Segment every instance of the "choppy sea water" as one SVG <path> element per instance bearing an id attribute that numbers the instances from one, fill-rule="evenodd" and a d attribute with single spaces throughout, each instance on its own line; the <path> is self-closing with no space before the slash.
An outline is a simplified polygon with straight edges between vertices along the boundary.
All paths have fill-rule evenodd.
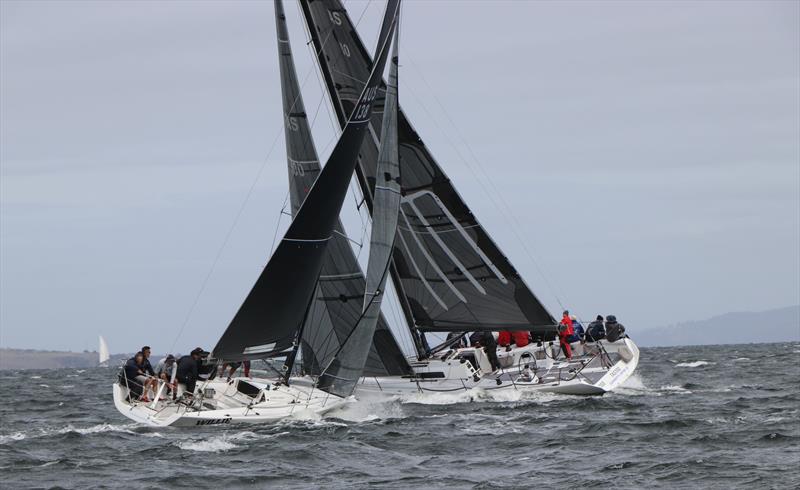
<path id="1" fill-rule="evenodd" d="M 116 369 L 21 371 L 0 371 L 0 486 L 4 488 L 55 487 L 71 488 L 238 487 L 358 488 L 370 486 L 391 488 L 600 487 L 731 488 L 735 487 L 790 488 L 800 487 L 800 343 L 643 349 L 639 370 L 623 390 L 599 398 L 517 393 L 436 394 L 356 403 L 331 418 L 290 420 L 262 426 L 223 426 L 182 429 L 136 427 L 116 411 L 110 396 Z"/>

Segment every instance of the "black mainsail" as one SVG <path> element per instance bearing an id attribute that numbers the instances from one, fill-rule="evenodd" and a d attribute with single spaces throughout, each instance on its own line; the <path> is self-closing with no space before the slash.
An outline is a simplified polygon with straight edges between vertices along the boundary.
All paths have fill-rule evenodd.
<path id="1" fill-rule="evenodd" d="M 372 218 L 373 218 L 363 311 L 362 316 L 339 352 L 319 379 L 318 386 L 328 392 L 344 397 L 351 395 L 363 371 L 369 346 L 379 320 L 382 300 L 392 254 L 392 248 L 396 233 L 400 203 L 400 170 L 397 133 L 398 81 L 398 26 L 395 30 L 394 45 L 386 93 L 382 125 L 382 137 L 377 164 Z"/>
<path id="2" fill-rule="evenodd" d="M 333 235 L 327 245 L 328 251 L 323 263 L 315 296 L 305 323 L 301 347 L 304 371 L 308 374 L 319 375 L 323 367 L 329 364 L 358 321 L 362 311 L 361 300 L 365 290 L 365 279 L 352 248 L 345 235 L 341 221 L 337 220 Z M 286 148 L 288 168 L 291 215 L 295 216 L 321 170 L 296 73 L 282 0 L 275 0 L 276 25 L 283 105 Z M 363 371 L 368 376 L 402 375 L 411 372 L 407 362 L 392 334 L 384 317 L 379 315 L 375 338 Z"/>
<path id="3" fill-rule="evenodd" d="M 262 358 L 284 352 L 288 354 L 297 338 L 309 309 L 326 254 L 357 160 L 358 153 L 367 131 L 374 103 L 382 78 L 400 0 L 389 0 L 376 49 L 376 61 L 351 116 L 345 125 L 343 131 L 326 164 L 310 190 L 280 243 L 240 308 L 213 350 L 213 356 L 220 360 L 233 361 Z"/>
<path id="4" fill-rule="evenodd" d="M 392 277 L 411 329 L 439 331 L 465 331 L 485 329 L 522 329 L 548 336 L 555 335 L 555 320 L 530 290 L 520 275 L 482 227 L 400 109 L 398 123 L 400 157 L 403 165 L 402 200 L 397 239 L 394 243 Z M 346 12 L 339 0 L 300 0 L 310 35 L 318 55 L 318 61 L 340 124 L 344 124 L 353 109 L 372 65 L 371 59 Z M 370 135 L 362 145 L 357 173 L 362 191 L 370 207 L 372 202 L 376 178 L 374 169 L 381 135 L 381 103 L 379 99 L 370 124 Z"/>

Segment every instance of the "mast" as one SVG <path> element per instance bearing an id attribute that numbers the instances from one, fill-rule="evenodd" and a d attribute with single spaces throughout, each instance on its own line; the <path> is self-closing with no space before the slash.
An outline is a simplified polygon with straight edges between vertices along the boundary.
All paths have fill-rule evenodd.
<path id="1" fill-rule="evenodd" d="M 357 258 L 350 244 L 340 220 L 337 220 L 324 262 L 313 301 L 306 316 L 303 336 L 300 340 L 302 346 L 304 371 L 313 375 L 320 375 L 320 367 L 327 365 L 341 346 L 362 313 L 360 304 L 365 288 L 365 279 Z M 283 108 L 290 204 L 293 216 L 297 213 L 307 193 L 314 183 L 321 170 L 293 59 L 287 24 L 281 0 L 274 2 Z M 384 317 L 380 315 L 378 319 L 378 333 L 369 352 L 365 373 L 371 376 L 404 375 L 410 373 L 410 368 Z"/>
<path id="2" fill-rule="evenodd" d="M 343 397 L 350 396 L 362 374 L 366 357 L 379 317 L 396 232 L 400 203 L 400 168 L 397 137 L 398 61 L 398 43 L 399 27 L 394 31 L 394 45 L 390 65 L 389 82 L 387 86 L 382 124 L 382 139 L 377 164 L 375 194 L 371 239 L 362 316 L 354 327 L 336 357 L 336 364 L 320 377 L 318 385 L 321 389 Z"/>
<path id="3" fill-rule="evenodd" d="M 214 358 L 227 361 L 236 361 L 262 358 L 272 354 L 285 352 L 292 347 L 294 337 L 305 321 L 306 307 L 313 296 L 323 263 L 328 243 L 331 239 L 357 160 L 358 152 L 366 133 L 388 54 L 388 46 L 400 0 L 389 0 L 376 50 L 377 58 L 366 84 L 360 94 L 354 111 L 324 167 L 307 195 L 290 226 L 244 302 L 213 350 Z"/>
<path id="4" fill-rule="evenodd" d="M 300 4 L 306 23 L 307 31 L 315 48 L 318 64 L 324 79 L 326 88 L 329 95 L 340 126 L 344 124 L 349 116 L 342 104 L 337 94 L 337 89 L 326 58 L 327 54 L 323 48 L 325 44 L 321 42 L 308 2 L 301 0 Z M 396 291 L 407 327 L 411 335 L 417 354 L 417 358 L 421 360 L 427 357 L 427 352 L 422 343 L 419 332 L 416 328 L 411 307 L 399 276 L 394 260 L 391 260 L 389 271 Z M 373 197 L 367 177 L 362 169 L 362 165 L 357 165 L 356 170 L 356 175 L 364 200 L 371 214 L 373 207 Z M 345 21 L 349 22 L 346 10 L 340 5 L 327 7 L 329 17 L 334 24 L 341 25 Z"/>

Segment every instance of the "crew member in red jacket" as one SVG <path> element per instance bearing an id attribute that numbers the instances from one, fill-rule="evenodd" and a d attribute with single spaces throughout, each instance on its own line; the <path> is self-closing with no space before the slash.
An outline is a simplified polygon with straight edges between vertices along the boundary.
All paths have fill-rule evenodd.
<path id="1" fill-rule="evenodd" d="M 523 347 L 528 345 L 530 341 L 529 331 L 513 331 L 512 334 L 513 343 L 518 347 Z"/>
<path id="2" fill-rule="evenodd" d="M 512 333 L 509 331 L 500 331 L 497 340 L 497 344 L 502 347 L 507 347 L 511 345 L 512 339 Z"/>
<path id="3" fill-rule="evenodd" d="M 572 358 L 571 347 L 567 338 L 574 334 L 573 323 L 570 317 L 569 312 L 565 310 L 559 326 L 559 335 L 560 345 L 568 360 Z"/>

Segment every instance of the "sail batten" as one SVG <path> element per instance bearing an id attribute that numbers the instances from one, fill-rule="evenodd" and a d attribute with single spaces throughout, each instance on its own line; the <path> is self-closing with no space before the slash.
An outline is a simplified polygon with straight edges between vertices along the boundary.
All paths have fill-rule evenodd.
<path id="1" fill-rule="evenodd" d="M 357 160 L 358 152 L 364 139 L 388 53 L 388 46 L 400 0 L 389 0 L 376 51 L 377 57 L 367 84 L 362 90 L 353 114 L 343 131 L 326 164 L 307 193 L 287 231 L 248 295 L 213 350 L 215 358 L 227 361 L 255 359 L 286 350 L 294 345 L 307 316 L 327 251 L 327 246 L 337 224 L 339 215 Z M 245 352 L 248 347 L 268 345 L 275 344 L 271 351 Z"/>
<path id="2" fill-rule="evenodd" d="M 531 291 L 514 267 L 483 228 L 425 145 L 400 108 L 398 114 L 399 152 L 403 163 L 402 200 L 398 238 L 394 243 L 392 277 L 411 329 L 454 331 L 509 328 L 529 329 L 552 337 L 556 321 Z M 372 62 L 339 0 L 301 0 L 301 7 L 315 47 L 319 53 L 318 60 L 340 124 L 344 124 L 353 110 L 353 99 L 362 86 Z M 373 209 L 373 194 L 376 184 L 375 165 L 381 133 L 381 123 L 376 110 L 368 130 L 373 137 L 363 140 L 357 171 L 358 179 L 369 209 Z M 329 37 L 348 46 L 349 56 L 319 40 Z M 327 13 L 339 12 L 337 20 L 332 20 Z"/>

